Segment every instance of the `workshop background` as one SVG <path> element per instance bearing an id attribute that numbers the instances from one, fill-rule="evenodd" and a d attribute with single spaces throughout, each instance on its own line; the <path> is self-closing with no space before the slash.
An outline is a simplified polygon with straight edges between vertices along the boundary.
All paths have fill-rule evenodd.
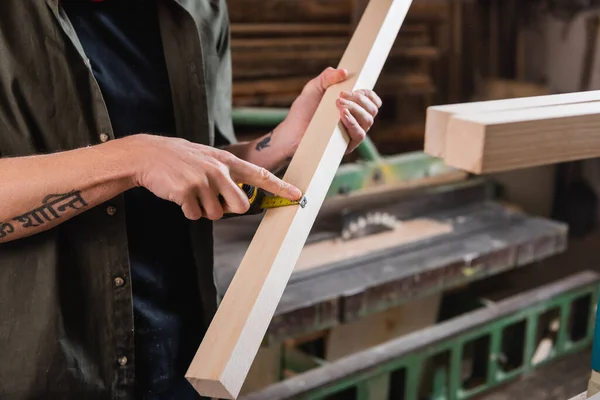
<path id="1" fill-rule="evenodd" d="M 586 390 L 589 371 L 600 275 L 600 243 L 598 201 L 600 194 L 600 164 L 596 159 L 475 177 L 451 168 L 422 152 L 426 109 L 432 105 L 520 97 L 600 89 L 600 0 L 414 0 L 375 89 L 385 103 L 365 145 L 344 159 L 248 376 L 241 397 L 246 400 L 271 400 L 279 398 L 340 400 L 545 399 L 566 400 Z M 281 120 L 305 83 L 325 68 L 337 64 L 368 1 L 361 0 L 228 0 L 231 21 L 234 121 L 241 141 L 265 134 Z M 255 215 L 216 223 L 216 277 L 223 295 L 261 218 Z"/>

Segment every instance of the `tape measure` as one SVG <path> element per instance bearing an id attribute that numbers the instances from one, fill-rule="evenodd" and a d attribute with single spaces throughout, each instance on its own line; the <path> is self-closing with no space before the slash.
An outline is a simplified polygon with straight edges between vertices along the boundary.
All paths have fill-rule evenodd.
<path id="1" fill-rule="evenodd" d="M 267 195 L 265 191 L 254 186 L 246 184 L 237 184 L 247 196 L 250 204 L 249 210 L 245 214 L 225 213 L 223 219 L 246 215 L 253 215 L 262 213 L 264 210 L 269 209 L 289 206 L 294 205 L 298 205 L 303 208 L 305 207 L 307 201 L 304 195 L 300 200 L 296 201 L 289 200 L 279 196 L 273 196 Z"/>

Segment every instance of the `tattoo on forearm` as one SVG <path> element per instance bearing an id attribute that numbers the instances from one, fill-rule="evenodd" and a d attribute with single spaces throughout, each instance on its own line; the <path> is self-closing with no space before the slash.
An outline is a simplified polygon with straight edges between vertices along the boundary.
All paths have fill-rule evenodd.
<path id="1" fill-rule="evenodd" d="M 12 218 L 12 220 L 20 223 L 23 228 L 28 228 L 37 227 L 60 217 L 69 209 L 78 210 L 88 205 L 82 197 L 80 191 L 72 191 L 72 192 L 61 194 L 51 194 L 46 196 L 42 201 L 42 205 L 22 215 Z M 0 239 L 15 231 L 14 226 L 9 223 L 4 223 L 0 222 Z"/>
<path id="2" fill-rule="evenodd" d="M 10 223 L 6 223 L 0 222 L 0 238 L 4 238 L 5 237 L 9 234 L 14 232 L 14 228 Z"/>
<path id="3" fill-rule="evenodd" d="M 261 140 L 256 144 L 255 149 L 258 151 L 260 151 L 270 146 L 271 139 L 273 132 L 272 130 L 270 133 L 268 133 L 266 137 Z"/>

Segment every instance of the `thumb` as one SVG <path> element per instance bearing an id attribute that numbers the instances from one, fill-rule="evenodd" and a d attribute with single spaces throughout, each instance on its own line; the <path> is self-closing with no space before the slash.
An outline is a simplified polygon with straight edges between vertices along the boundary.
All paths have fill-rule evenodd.
<path id="1" fill-rule="evenodd" d="M 333 85 L 341 82 L 348 78 L 348 71 L 345 69 L 340 69 L 328 67 L 314 80 L 317 89 L 322 93 L 328 88 Z"/>

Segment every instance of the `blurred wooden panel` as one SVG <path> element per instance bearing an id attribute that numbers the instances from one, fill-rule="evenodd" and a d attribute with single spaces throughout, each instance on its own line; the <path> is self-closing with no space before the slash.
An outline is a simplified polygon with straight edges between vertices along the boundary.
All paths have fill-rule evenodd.
<path id="1" fill-rule="evenodd" d="M 298 96 L 307 82 L 315 76 L 309 75 L 307 76 L 300 76 L 239 81 L 233 86 L 233 95 L 234 103 L 238 106 L 254 106 L 277 107 L 288 105 Z M 425 94 L 432 93 L 435 89 L 430 76 L 425 74 L 413 73 L 383 75 L 380 79 L 383 83 L 376 86 L 377 92 L 381 95 L 391 94 L 395 95 L 408 94 Z"/>
<path id="2" fill-rule="evenodd" d="M 231 33 L 233 37 L 239 36 L 246 37 L 254 37 L 269 36 L 267 37 L 305 36 L 338 35 L 348 37 L 350 30 L 350 25 L 341 23 L 335 24 L 314 24 L 308 23 L 304 24 L 300 23 L 271 23 L 267 24 L 255 23 L 235 23 L 231 25 Z"/>
<path id="3" fill-rule="evenodd" d="M 355 26 L 369 0 L 228 0 L 230 16 L 233 77 L 233 104 L 237 107 L 289 107 L 307 82 L 329 66 L 336 66 L 348 43 Z M 375 89 L 384 100 L 384 106 L 378 115 L 378 122 L 369 133 L 383 153 L 422 150 L 424 127 L 424 110 L 430 105 L 447 101 L 452 91 L 457 92 L 463 82 L 452 82 L 449 66 L 457 55 L 455 39 L 461 35 L 453 32 L 453 17 L 457 14 L 451 3 L 460 0 L 414 0 L 401 29 Z M 257 134 L 252 128 L 246 127 L 237 134 L 251 136 Z"/>
<path id="4" fill-rule="evenodd" d="M 232 45 L 233 79 L 243 79 L 297 75 L 301 75 L 311 71 L 316 74 L 329 66 L 336 66 L 348 43 L 347 37 L 294 37 L 282 38 L 278 37 L 270 38 L 232 39 Z M 439 50 L 435 47 L 427 44 L 428 40 L 427 36 L 408 35 L 400 38 L 392 50 L 385 67 L 398 63 L 407 58 L 433 60 L 439 58 Z"/>
<path id="5" fill-rule="evenodd" d="M 251 21 L 257 23 L 276 22 L 274 23 L 291 22 L 309 22 L 313 23 L 322 22 L 334 22 L 349 23 L 352 7 L 351 0 L 229 0 L 228 5 L 231 23 Z"/>
<path id="6" fill-rule="evenodd" d="M 232 39 L 232 51 L 233 73 L 234 79 L 260 78 L 265 76 L 274 77 L 306 74 L 307 71 L 317 73 L 329 66 L 335 66 L 339 61 L 348 43 L 348 37 L 305 37 L 281 38 L 276 37 L 267 39 Z"/>

